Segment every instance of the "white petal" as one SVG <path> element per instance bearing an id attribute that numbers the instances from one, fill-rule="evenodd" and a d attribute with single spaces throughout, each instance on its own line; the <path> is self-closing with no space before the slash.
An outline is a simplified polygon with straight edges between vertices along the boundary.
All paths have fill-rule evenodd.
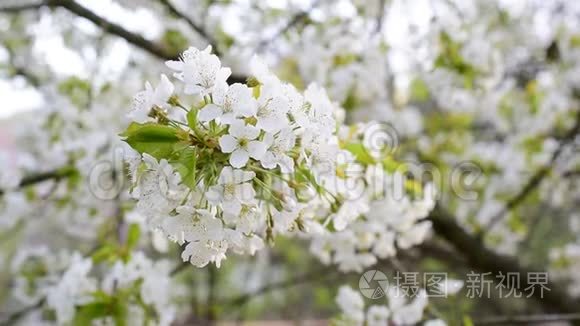
<path id="1" fill-rule="evenodd" d="M 276 97 L 269 102 L 268 107 L 270 110 L 278 114 L 286 114 L 289 110 L 290 107 L 288 101 L 283 97 Z"/>
<path id="2" fill-rule="evenodd" d="M 234 182 L 234 171 L 231 167 L 227 166 L 223 168 L 220 174 L 218 181 L 218 183 L 224 185 L 222 184 L 230 183 Z"/>
<path id="3" fill-rule="evenodd" d="M 161 76 L 161 81 L 155 91 L 154 102 L 158 105 L 164 105 L 173 93 L 174 89 L 174 86 L 164 73 Z"/>
<path id="4" fill-rule="evenodd" d="M 294 171 L 294 163 L 293 159 L 288 156 L 284 155 L 283 155 L 279 158 L 279 162 L 278 163 L 281 169 L 281 172 L 284 173 L 290 173 Z"/>
<path id="5" fill-rule="evenodd" d="M 249 154 L 246 150 L 238 148 L 237 150 L 236 150 L 231 154 L 229 162 L 233 167 L 238 168 L 244 167 L 249 159 Z"/>
<path id="6" fill-rule="evenodd" d="M 242 207 L 240 202 L 237 200 L 233 199 L 233 200 L 223 202 L 222 204 L 222 208 L 224 212 L 229 213 L 227 214 L 238 215 L 240 212 Z"/>
<path id="7" fill-rule="evenodd" d="M 235 171 L 234 169 L 234 181 L 236 184 L 240 184 L 248 181 L 255 177 L 255 173 L 252 171 L 245 171 L 240 169 L 236 169 Z"/>
<path id="8" fill-rule="evenodd" d="M 219 203 L 222 197 L 223 190 L 223 186 L 217 186 L 217 185 L 209 188 L 207 192 L 206 191 L 205 196 L 208 202 L 215 205 Z"/>
<path id="9" fill-rule="evenodd" d="M 197 85 L 189 84 L 187 84 L 184 89 L 184 93 L 192 95 L 198 94 L 204 90 L 203 88 Z"/>
<path id="10" fill-rule="evenodd" d="M 244 183 L 237 186 L 236 186 L 235 190 L 236 194 L 236 198 L 243 202 L 250 202 L 254 200 L 256 193 L 253 187 L 250 183 Z"/>
<path id="11" fill-rule="evenodd" d="M 264 117 L 258 117 L 258 121 L 256 125 L 259 128 L 271 133 L 275 133 L 284 128 L 288 125 L 288 121 L 285 115 L 281 114 L 274 114 Z"/>
<path id="12" fill-rule="evenodd" d="M 242 136 L 250 140 L 256 139 L 259 135 L 260 133 L 260 129 L 250 125 L 246 125 L 242 131 Z"/>
<path id="13" fill-rule="evenodd" d="M 266 152 L 260 161 L 262 166 L 267 169 L 272 169 L 276 167 L 277 161 L 275 155 L 270 152 Z"/>
<path id="14" fill-rule="evenodd" d="M 270 133 L 265 133 L 263 140 L 263 141 L 266 145 L 269 149 L 274 142 L 274 136 Z"/>
<path id="15" fill-rule="evenodd" d="M 232 122 L 229 128 L 229 134 L 234 137 L 239 138 L 243 137 L 244 133 L 245 124 L 244 122 L 240 120 L 235 120 L 237 121 Z"/>
<path id="16" fill-rule="evenodd" d="M 229 153 L 233 152 L 237 147 L 238 149 L 238 143 L 236 139 L 230 135 L 225 135 L 221 137 L 220 136 L 219 142 L 221 150 L 224 153 Z"/>
<path id="17" fill-rule="evenodd" d="M 166 61 L 165 63 L 167 67 L 173 70 L 180 71 L 182 71 L 184 66 L 184 63 L 181 61 Z"/>
<path id="18" fill-rule="evenodd" d="M 249 155 L 253 158 L 257 160 L 261 159 L 264 155 L 266 151 L 266 144 L 260 141 L 252 141 L 248 143 L 248 149 Z"/>
<path id="19" fill-rule="evenodd" d="M 221 220 L 213 217 L 211 218 L 204 219 L 204 226 L 207 233 L 206 236 L 209 239 L 215 241 L 220 241 L 223 237 L 223 224 Z"/>
<path id="20" fill-rule="evenodd" d="M 237 121 L 236 117 L 234 113 L 224 113 L 219 119 L 220 124 L 230 125 L 236 122 Z"/>
<path id="21" fill-rule="evenodd" d="M 242 174 L 241 182 L 246 182 L 254 178 L 257 175 L 252 171 L 243 171 L 243 176 Z"/>
<path id="22" fill-rule="evenodd" d="M 198 117 L 199 121 L 204 122 L 210 121 L 215 119 L 221 116 L 222 112 L 221 108 L 214 104 L 208 104 L 200 110 L 198 114 Z"/>
<path id="23" fill-rule="evenodd" d="M 216 76 L 216 81 L 225 81 L 228 79 L 231 74 L 231 69 L 226 67 L 222 67 L 219 71 Z"/>

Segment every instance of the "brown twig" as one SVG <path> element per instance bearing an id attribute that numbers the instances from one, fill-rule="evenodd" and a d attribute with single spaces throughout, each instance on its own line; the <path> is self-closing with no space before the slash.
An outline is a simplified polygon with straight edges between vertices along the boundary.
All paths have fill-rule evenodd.
<path id="1" fill-rule="evenodd" d="M 45 6 L 56 8 L 58 7 L 63 8 L 76 15 L 84 18 L 90 21 L 100 28 L 106 33 L 119 37 L 125 40 L 129 43 L 145 51 L 162 60 L 175 60 L 179 58 L 179 53 L 170 53 L 161 45 L 146 39 L 142 36 L 132 32 L 115 23 L 110 21 L 104 17 L 100 16 L 73 0 L 45 0 L 33 6 L 20 6 L 19 10 L 12 9 L 11 12 L 18 12 L 31 9 L 38 9 Z M 228 79 L 228 83 L 244 83 L 246 80 L 246 76 L 232 75 Z"/>
<path id="2" fill-rule="evenodd" d="M 203 27 L 199 25 L 195 22 L 187 15 L 181 11 L 176 7 L 172 4 L 171 0 L 159 0 L 160 3 L 166 7 L 170 14 L 185 21 L 187 24 L 201 36 L 208 41 L 208 42 L 212 47 L 215 54 L 219 56 L 221 55 L 218 48 L 217 43 L 207 32 Z"/>
<path id="3" fill-rule="evenodd" d="M 489 223 L 482 229 L 482 234 L 490 230 L 499 222 L 500 222 L 507 213 L 516 207 L 526 199 L 541 183 L 551 170 L 552 166 L 561 154 L 567 145 L 574 141 L 580 130 L 580 110 L 578 110 L 576 120 L 574 125 L 566 134 L 561 141 L 557 149 L 553 153 L 548 163 L 537 171 L 528 181 L 518 194 L 507 201 L 503 209 L 502 209 L 490 219 Z"/>
<path id="4" fill-rule="evenodd" d="M 542 269 L 534 269 L 522 266 L 517 257 L 513 257 L 499 254 L 485 246 L 480 238 L 470 234 L 457 223 L 455 217 L 450 213 L 440 206 L 436 206 L 429 217 L 433 224 L 433 229 L 438 236 L 444 239 L 465 256 L 468 265 L 480 272 L 490 272 L 496 274 L 500 272 L 514 272 L 520 275 L 528 275 L 528 273 L 540 271 Z M 544 291 L 542 295 L 539 291 L 534 291 L 532 297 L 548 311 L 560 313 L 579 313 L 580 299 L 572 298 L 568 293 L 565 286 L 549 280 L 546 285 L 551 291 Z M 528 281 L 526 277 L 523 277 L 521 286 L 526 289 L 531 285 Z"/>
<path id="5" fill-rule="evenodd" d="M 73 0 L 48 0 L 48 5 L 52 7 L 60 7 L 65 9 L 74 14 L 84 18 L 94 23 L 107 33 L 118 36 L 124 39 L 128 42 L 152 54 L 157 57 L 165 60 L 169 60 L 177 58 L 177 54 L 173 53 L 169 53 L 161 46 L 151 41 L 146 39 L 140 35 L 129 31 L 117 24 L 110 21 L 105 18 L 100 16 Z"/>
<path id="6" fill-rule="evenodd" d="M 59 180 L 63 178 L 66 178 L 72 175 L 76 170 L 70 167 L 65 167 L 60 169 L 28 176 L 22 179 L 20 183 L 17 187 L 17 189 L 23 188 L 50 180 Z M 2 196 L 7 190 L 0 189 L 0 196 Z"/>
<path id="7" fill-rule="evenodd" d="M 19 4 L 7 6 L 8 5 L 0 5 L 0 13 L 16 13 L 33 9 L 38 9 L 47 5 L 49 1 L 48 0 L 44 0 L 44 1 L 35 2 L 31 3 Z"/>
<path id="8" fill-rule="evenodd" d="M 286 279 L 282 281 L 269 284 L 262 287 L 253 292 L 241 295 L 232 299 L 228 300 L 224 304 L 231 307 L 242 307 L 253 298 L 275 290 L 287 288 L 323 280 L 338 275 L 339 272 L 336 266 L 332 265 L 331 266 L 327 266 L 311 272 Z"/>
<path id="9" fill-rule="evenodd" d="M 23 309 L 11 314 L 5 319 L 1 321 L 0 322 L 0 326 L 10 326 L 15 324 L 16 322 L 29 313 L 35 310 L 40 308 L 45 303 L 46 299 L 44 298 L 43 298 L 35 304 L 31 306 L 24 308 Z"/>
<path id="10" fill-rule="evenodd" d="M 258 45 L 258 50 L 262 50 L 276 39 L 293 27 L 299 23 L 305 20 L 309 15 L 312 9 L 314 9 L 318 4 L 319 0 L 315 0 L 307 10 L 299 12 L 295 15 L 281 28 L 272 36 L 261 41 Z"/>
<path id="11" fill-rule="evenodd" d="M 553 314 L 531 315 L 502 316 L 491 317 L 473 321 L 475 325 L 495 325 L 506 324 L 510 325 L 517 324 L 525 324 L 527 325 L 535 323 L 543 323 L 562 322 L 567 321 L 580 320 L 580 313 L 572 313 L 568 314 Z"/>

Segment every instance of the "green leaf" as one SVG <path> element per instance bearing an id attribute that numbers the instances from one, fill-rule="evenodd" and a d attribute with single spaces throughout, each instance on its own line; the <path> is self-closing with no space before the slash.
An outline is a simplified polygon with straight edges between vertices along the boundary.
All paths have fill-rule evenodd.
<path id="1" fill-rule="evenodd" d="M 58 85 L 58 91 L 63 95 L 68 96 L 72 103 L 78 107 L 85 107 L 89 104 L 91 96 L 91 91 L 92 87 L 88 80 L 82 79 L 74 76 L 65 80 Z"/>
<path id="2" fill-rule="evenodd" d="M 140 236 L 140 229 L 138 224 L 131 224 L 128 231 L 127 240 L 127 247 L 130 249 L 134 248 L 137 244 L 139 240 Z"/>
<path id="3" fill-rule="evenodd" d="M 538 82 L 535 80 L 533 80 L 527 83 L 525 90 L 526 90 L 526 99 L 530 106 L 531 113 L 535 114 L 539 111 L 541 103 L 544 97 L 542 93 L 538 88 Z"/>
<path id="4" fill-rule="evenodd" d="M 576 48 L 580 47 L 580 35 L 572 35 L 570 39 L 570 45 L 572 48 Z"/>
<path id="5" fill-rule="evenodd" d="M 527 226 L 523 220 L 522 215 L 518 214 L 516 210 L 512 211 L 508 218 L 507 222 L 510 229 L 516 233 L 521 234 L 525 234 L 527 231 Z"/>
<path id="6" fill-rule="evenodd" d="M 401 163 L 397 161 L 390 156 L 386 156 L 382 161 L 382 163 L 384 170 L 390 173 L 399 172 L 406 172 L 408 168 Z"/>
<path id="7" fill-rule="evenodd" d="M 360 104 L 359 100 L 356 96 L 356 90 L 353 88 L 351 88 L 348 93 L 347 96 L 341 105 L 346 111 L 352 111 L 356 109 Z"/>
<path id="8" fill-rule="evenodd" d="M 98 318 L 104 317 L 109 315 L 110 307 L 109 303 L 101 302 L 94 302 L 83 306 L 78 309 L 73 320 L 72 324 L 76 326 L 81 326 L 90 325 L 92 321 Z"/>
<path id="9" fill-rule="evenodd" d="M 469 131 L 473 123 L 473 116 L 468 113 L 433 113 L 429 114 L 425 120 L 425 129 L 429 135 L 434 135 L 440 133 L 447 133 L 455 131 Z"/>
<path id="10" fill-rule="evenodd" d="M 420 102 L 424 102 L 428 100 L 430 96 L 430 93 L 427 84 L 421 79 L 415 78 L 417 79 L 414 79 L 410 86 L 410 96 L 412 100 Z"/>
<path id="11" fill-rule="evenodd" d="M 472 320 L 468 315 L 464 315 L 463 318 L 463 325 L 466 326 L 473 326 L 474 324 Z"/>
<path id="12" fill-rule="evenodd" d="M 110 244 L 106 244 L 93 253 L 92 258 L 93 262 L 98 263 L 108 261 L 114 261 L 117 255 L 117 248 L 114 246 Z"/>
<path id="13" fill-rule="evenodd" d="M 169 29 L 164 32 L 162 39 L 162 42 L 168 50 L 169 53 L 179 53 L 186 49 L 189 43 L 188 39 L 177 29 Z"/>
<path id="14" fill-rule="evenodd" d="M 121 136 L 125 137 L 125 141 L 134 149 L 140 153 L 146 153 L 158 159 L 168 158 L 173 151 L 173 147 L 180 140 L 177 134 L 179 130 L 169 126 L 152 123 L 139 124 L 133 122 Z"/>
<path id="15" fill-rule="evenodd" d="M 366 164 L 374 164 L 375 162 L 374 158 L 370 155 L 362 143 L 351 143 L 346 145 L 345 144 L 344 148 L 353 154 L 359 162 Z"/>
<path id="16" fill-rule="evenodd" d="M 461 44 L 453 40 L 449 34 L 443 31 L 440 35 L 439 40 L 441 51 L 440 55 L 435 59 L 435 68 L 443 68 L 451 70 L 464 77 L 464 83 L 466 88 L 473 88 L 473 84 L 476 76 L 478 73 L 477 69 L 466 61 L 461 55 Z"/>
<path id="17" fill-rule="evenodd" d="M 198 110 L 196 109 L 191 109 L 187 114 L 187 119 L 189 127 L 193 130 L 195 130 L 197 127 L 197 121 Z"/>
<path id="18" fill-rule="evenodd" d="M 114 306 L 114 310 L 113 317 L 115 321 L 115 325 L 118 326 L 122 326 L 126 325 L 127 318 L 128 314 L 128 310 L 127 305 L 123 302 L 117 301 L 115 305 Z"/>
<path id="19" fill-rule="evenodd" d="M 188 186 L 189 188 L 194 189 L 196 185 L 197 177 L 197 148 L 188 147 L 184 149 L 180 152 L 176 162 L 172 164 L 179 173 L 182 179 L 182 183 Z"/>

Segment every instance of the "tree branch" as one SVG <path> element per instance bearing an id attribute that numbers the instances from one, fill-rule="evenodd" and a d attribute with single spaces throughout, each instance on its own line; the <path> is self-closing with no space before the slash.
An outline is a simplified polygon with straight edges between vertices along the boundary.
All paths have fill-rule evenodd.
<path id="1" fill-rule="evenodd" d="M 382 29 L 384 21 L 385 15 L 385 8 L 386 0 L 380 0 L 379 7 L 379 9 L 376 21 L 376 33 L 380 33 Z"/>
<path id="2" fill-rule="evenodd" d="M 286 25 L 285 25 L 280 29 L 272 36 L 261 41 L 258 45 L 258 50 L 261 50 L 290 29 L 294 26 L 303 21 L 307 18 L 312 9 L 314 9 L 318 4 L 319 0 L 315 0 L 307 10 L 298 13 L 289 20 Z"/>
<path id="3" fill-rule="evenodd" d="M 474 325 L 493 325 L 506 324 L 510 325 L 517 324 L 524 324 L 528 325 L 534 323 L 547 323 L 567 321 L 580 320 L 580 313 L 573 313 L 569 314 L 555 314 L 533 315 L 502 316 L 492 317 L 474 321 Z"/>
<path id="4" fill-rule="evenodd" d="M 50 180 L 59 180 L 71 176 L 76 170 L 71 167 L 65 167 L 60 169 L 42 173 L 31 175 L 23 178 L 17 187 L 17 189 L 23 188 Z M 0 196 L 2 196 L 7 190 L 0 189 Z"/>
<path id="5" fill-rule="evenodd" d="M 105 18 L 100 16 L 73 0 L 48 0 L 50 6 L 64 8 L 71 12 L 92 22 L 107 33 L 118 36 L 124 39 L 128 42 L 163 60 L 171 60 L 177 58 L 178 54 L 170 53 L 160 45 L 146 39 L 140 35 L 127 30 L 121 26 L 108 20 Z"/>
<path id="6" fill-rule="evenodd" d="M 47 5 L 49 1 L 47 0 L 43 0 L 45 1 L 40 1 L 35 3 L 19 4 L 12 6 L 0 6 L 0 13 L 16 13 L 33 9 L 38 9 Z"/>
<path id="7" fill-rule="evenodd" d="M 487 232 L 500 221 L 501 221 L 508 212 L 516 207 L 526 199 L 541 183 L 551 170 L 552 166 L 561 154 L 566 146 L 570 143 L 574 141 L 576 136 L 580 130 L 580 110 L 578 110 L 574 126 L 570 129 L 562 139 L 557 149 L 553 153 L 548 163 L 534 174 L 528 181 L 518 194 L 508 200 L 504 208 L 491 218 L 488 224 L 483 228 L 483 232 Z"/>
<path id="8" fill-rule="evenodd" d="M 47 299 L 43 298 L 35 304 L 31 306 L 24 308 L 23 309 L 11 314 L 5 319 L 1 321 L 0 322 L 0 326 L 9 326 L 13 325 L 19 320 L 26 315 L 34 310 L 38 309 L 43 306 L 46 300 Z"/>
<path id="9" fill-rule="evenodd" d="M 165 6 L 169 12 L 172 15 L 183 20 L 194 30 L 201 36 L 207 40 L 212 47 L 215 54 L 219 56 L 221 55 L 219 50 L 217 46 L 217 42 L 204 30 L 204 28 L 196 23 L 188 16 L 172 4 L 171 0 L 159 0 L 161 4 Z"/>
<path id="10" fill-rule="evenodd" d="M 162 60 L 175 60 L 179 58 L 179 54 L 175 53 L 170 53 L 161 45 L 146 39 L 142 36 L 132 32 L 115 23 L 110 21 L 104 17 L 100 16 L 73 0 L 46 0 L 33 5 L 13 7 L 10 12 L 17 12 L 25 10 L 42 8 L 43 6 L 54 7 L 61 7 L 76 15 L 84 18 L 90 21 L 100 28 L 106 33 L 125 39 L 129 43 L 145 51 Z M 228 79 L 228 83 L 246 83 L 246 76 L 238 75 L 231 75 Z M 184 19 L 188 18 L 182 12 L 176 11 Z M 197 26 L 191 21 L 190 26 Z M 166 0 L 159 0 L 165 2 L 170 3 Z M 214 52 L 218 50 L 214 46 Z"/>
<path id="11" fill-rule="evenodd" d="M 528 273 L 541 271 L 538 269 L 529 269 L 522 266 L 516 257 L 512 257 L 499 254 L 486 247 L 480 239 L 470 234 L 459 225 L 451 214 L 438 205 L 429 216 L 436 234 L 444 239 L 451 244 L 460 252 L 464 254 L 469 265 L 480 272 L 490 272 L 497 274 L 500 272 L 514 272 L 520 275 L 528 275 Z M 551 290 L 543 292 L 543 299 L 538 291 L 534 291 L 533 296 L 536 301 L 545 307 L 547 311 L 562 313 L 577 313 L 580 309 L 580 299 L 572 298 L 566 291 L 566 287 L 549 280 L 546 286 Z M 522 287 L 526 288 L 531 285 L 525 277 L 521 279 Z"/>
<path id="12" fill-rule="evenodd" d="M 0 9 L 0 11 L 15 13 L 26 10 L 34 9 L 38 9 L 45 6 L 50 7 L 58 7 L 63 8 L 76 15 L 85 18 L 101 28 L 105 32 L 123 38 L 129 43 L 163 60 L 173 60 L 179 57 L 177 54 L 167 52 L 162 46 L 144 38 L 140 35 L 127 30 L 121 26 L 108 20 L 104 17 L 100 16 L 73 0 L 45 0 L 38 3 Z"/>
<path id="13" fill-rule="evenodd" d="M 232 307 L 240 307 L 244 305 L 253 298 L 278 289 L 282 289 L 290 287 L 309 283 L 326 279 L 338 275 L 338 270 L 335 265 L 330 265 L 311 272 L 286 279 L 282 281 L 269 284 L 262 287 L 251 293 L 244 294 L 224 302 L 225 305 Z"/>

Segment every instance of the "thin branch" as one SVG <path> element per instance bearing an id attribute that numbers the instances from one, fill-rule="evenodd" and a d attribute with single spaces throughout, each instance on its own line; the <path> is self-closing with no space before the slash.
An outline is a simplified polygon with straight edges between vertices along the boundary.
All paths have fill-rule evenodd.
<path id="1" fill-rule="evenodd" d="M 319 269 L 315 271 L 289 278 L 282 281 L 269 284 L 262 287 L 253 292 L 241 295 L 226 302 L 224 304 L 231 307 L 240 307 L 246 304 L 247 302 L 255 297 L 262 295 L 275 290 L 287 288 L 323 280 L 335 276 L 339 273 L 335 265 L 330 265 Z"/>
<path id="2" fill-rule="evenodd" d="M 188 261 L 184 262 L 183 262 L 177 266 L 170 272 L 170 276 L 174 276 L 178 274 L 182 271 L 186 269 L 187 267 L 192 266 L 194 266 Z"/>
<path id="3" fill-rule="evenodd" d="M 576 177 L 580 176 L 580 170 L 576 169 L 577 170 L 569 170 L 563 173 L 562 175 L 563 177 L 568 178 Z"/>
<path id="4" fill-rule="evenodd" d="M 380 33 L 383 26 L 385 15 L 385 10 L 386 0 L 380 0 L 378 13 L 377 18 L 376 28 L 375 32 L 378 33 Z"/>
<path id="5" fill-rule="evenodd" d="M 161 46 L 151 41 L 146 39 L 140 35 L 127 30 L 121 26 L 108 20 L 105 18 L 100 16 L 83 6 L 72 0 L 49 0 L 49 6 L 64 8 L 71 12 L 92 22 L 107 33 L 118 36 L 124 39 L 128 42 L 148 52 L 161 59 L 170 60 L 177 58 L 177 55 L 173 53 L 169 53 Z"/>
<path id="6" fill-rule="evenodd" d="M 11 314 L 6 318 L 0 321 L 0 326 L 11 326 L 15 324 L 19 320 L 29 313 L 37 309 L 40 309 L 46 302 L 46 297 L 44 297 L 35 304 L 31 306 L 26 307 L 18 311 Z M 99 247 L 94 245 L 89 251 L 86 256 L 92 256 L 96 251 Z"/>
<path id="7" fill-rule="evenodd" d="M 35 304 L 31 306 L 24 308 L 21 310 L 11 314 L 5 319 L 1 321 L 0 322 L 0 326 L 9 326 L 13 325 L 19 320 L 29 313 L 35 310 L 40 308 L 45 303 L 46 299 L 44 298 L 43 298 Z"/>
<path id="8" fill-rule="evenodd" d="M 23 4 L 19 4 L 12 6 L 8 6 L 4 5 L 0 6 L 0 13 L 18 13 L 22 11 L 32 10 L 33 9 L 38 9 L 47 5 L 49 1 L 50 0 L 46 0 L 38 2 Z"/>
<path id="9" fill-rule="evenodd" d="M 517 257 L 508 256 L 499 254 L 485 246 L 480 238 L 468 233 L 465 229 L 458 224 L 454 216 L 439 205 L 429 214 L 429 219 L 433 224 L 433 229 L 438 236 L 444 239 L 464 255 L 469 266 L 480 272 L 490 272 L 496 274 L 500 272 L 514 272 L 520 275 L 528 275 L 529 273 L 541 271 L 541 269 L 526 268 L 520 262 Z M 533 298 L 549 312 L 566 313 L 578 313 L 580 305 L 580 299 L 571 297 L 566 290 L 568 288 L 561 284 L 548 280 L 546 286 L 551 290 L 542 292 L 538 291 L 533 292 Z M 532 285 L 527 279 L 527 277 L 521 277 L 521 284 L 522 288 L 527 288 Z"/>
<path id="10" fill-rule="evenodd" d="M 567 321 L 580 320 L 580 313 L 571 313 L 569 314 L 554 314 L 532 315 L 501 316 L 485 318 L 486 319 L 476 320 L 474 322 L 475 325 L 491 325 L 510 324 L 508 325 L 519 324 L 546 323 Z"/>
<path id="11" fill-rule="evenodd" d="M 319 0 L 315 0 L 307 10 L 299 12 L 295 15 L 280 29 L 276 33 L 270 37 L 263 40 L 258 44 L 258 50 L 262 50 L 280 36 L 287 32 L 290 29 L 307 18 L 312 10 L 318 5 Z"/>
<path id="12" fill-rule="evenodd" d="M 121 26 L 108 20 L 104 17 L 100 16 L 73 0 L 45 0 L 41 2 L 33 4 L 0 9 L 2 11 L 14 13 L 26 10 L 37 9 L 45 6 L 52 7 L 59 7 L 64 8 L 74 14 L 89 20 L 102 29 L 107 33 L 118 36 L 124 39 L 128 42 L 144 50 L 161 59 L 168 60 L 177 58 L 177 55 L 172 53 L 168 53 L 163 47 L 153 42 L 146 39 L 140 35 L 127 30 Z"/>
<path id="13" fill-rule="evenodd" d="M 50 180 L 59 180 L 71 176 L 75 171 L 75 169 L 70 167 L 65 167 L 60 169 L 42 173 L 36 174 L 23 178 L 20 183 L 16 188 L 19 189 L 23 188 Z M 2 196 L 7 190 L 0 189 L 0 196 Z"/>
<path id="14" fill-rule="evenodd" d="M 41 80 L 27 69 L 19 66 L 16 64 L 15 59 L 16 55 L 14 50 L 9 46 L 7 46 L 6 49 L 9 55 L 9 62 L 12 67 L 10 73 L 14 76 L 20 76 L 24 78 L 29 84 L 37 88 L 41 85 Z"/>
<path id="15" fill-rule="evenodd" d="M 76 15 L 84 18 L 90 21 L 107 33 L 118 36 L 124 39 L 128 42 L 144 50 L 161 59 L 168 60 L 174 59 L 178 57 L 176 54 L 169 53 L 161 46 L 153 42 L 146 39 L 140 35 L 127 30 L 121 26 L 108 20 L 104 17 L 100 16 L 73 0 L 45 0 L 33 5 L 24 5 L 15 7 L 5 8 L 6 12 L 16 13 L 25 10 L 38 9 L 45 6 L 50 7 L 58 7 L 63 8 Z"/>
<path id="16" fill-rule="evenodd" d="M 41 85 L 41 82 L 39 78 L 31 73 L 26 69 L 21 67 L 15 67 L 14 65 L 12 73 L 15 76 L 20 76 L 26 80 L 29 84 L 37 88 Z"/>
<path id="17" fill-rule="evenodd" d="M 483 229 L 482 233 L 489 231 L 494 226 L 503 219 L 504 216 L 510 211 L 516 207 L 526 199 L 541 183 L 551 170 L 552 166 L 561 154 L 566 146 L 575 140 L 575 138 L 580 131 L 580 110 L 578 110 L 574 126 L 570 129 L 562 139 L 557 149 L 553 153 L 548 163 L 537 171 L 528 181 L 518 194 L 508 200 L 504 208 L 491 218 L 488 224 Z"/>
<path id="18" fill-rule="evenodd" d="M 129 43 L 145 51 L 162 60 L 175 60 L 179 58 L 179 54 L 175 53 L 170 53 L 162 46 L 126 29 L 119 25 L 110 21 L 104 17 L 100 16 L 73 0 L 46 0 L 33 6 L 21 6 L 19 11 L 31 9 L 37 9 L 44 6 L 53 7 L 61 7 L 76 15 L 84 18 L 92 22 L 106 33 L 125 39 Z M 246 80 L 246 76 L 236 75 L 231 75 L 228 79 L 228 83 L 244 83 Z"/>
<path id="19" fill-rule="evenodd" d="M 172 4 L 171 0 L 159 0 L 161 4 L 165 6 L 170 13 L 174 16 L 183 20 L 194 30 L 201 36 L 207 40 L 212 47 L 215 54 L 219 56 L 221 55 L 217 46 L 217 42 L 204 30 L 204 28 L 196 23 L 188 16 Z"/>

